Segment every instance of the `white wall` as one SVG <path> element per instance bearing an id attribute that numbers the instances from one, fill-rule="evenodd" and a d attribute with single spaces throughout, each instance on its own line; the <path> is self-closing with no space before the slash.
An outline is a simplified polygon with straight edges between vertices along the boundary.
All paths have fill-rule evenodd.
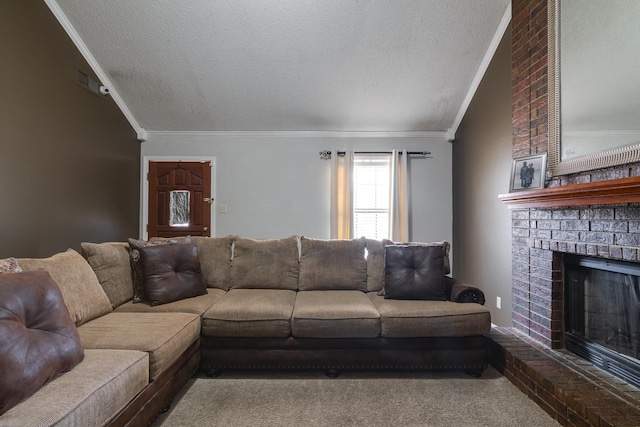
<path id="1" fill-rule="evenodd" d="M 295 133 L 278 135 L 195 133 L 172 133 L 150 132 L 147 141 L 142 143 L 141 157 L 216 157 L 214 198 L 216 204 L 227 204 L 228 213 L 215 213 L 213 236 L 222 236 L 234 234 L 252 238 L 278 238 L 293 235 L 303 235 L 316 238 L 330 238 L 329 206 L 330 202 L 330 161 L 320 160 L 319 151 L 326 150 L 386 151 L 394 148 L 415 151 L 431 151 L 433 158 L 420 158 L 410 157 L 412 210 L 411 239 L 417 241 L 452 240 L 452 149 L 443 132 L 421 136 L 392 137 L 388 136 L 368 137 L 306 135 Z"/>

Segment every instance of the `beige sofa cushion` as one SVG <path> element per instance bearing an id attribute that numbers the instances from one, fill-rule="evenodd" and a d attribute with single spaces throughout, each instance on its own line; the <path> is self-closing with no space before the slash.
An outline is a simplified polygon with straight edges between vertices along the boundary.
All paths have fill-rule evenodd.
<path id="1" fill-rule="evenodd" d="M 291 318 L 296 297 L 296 292 L 289 290 L 267 289 L 232 289 L 215 304 L 209 308 L 202 318 L 202 336 L 217 337 L 289 337 L 291 333 Z"/>
<path id="2" fill-rule="evenodd" d="M 144 351 L 149 353 L 149 381 L 154 380 L 166 369 L 194 342 L 199 338 L 200 328 L 200 316 L 189 313 L 133 313 L 113 312 L 78 327 L 80 339 L 84 349 L 115 349 Z"/>
<path id="3" fill-rule="evenodd" d="M 489 309 L 476 303 L 459 303 L 447 301 L 407 300 L 394 300 L 386 299 L 375 292 L 369 292 L 368 296 L 379 312 L 381 317 L 381 336 L 389 338 L 434 337 L 458 337 L 484 335 L 490 332 L 491 322 Z"/>
<path id="4" fill-rule="evenodd" d="M 210 237 L 192 236 L 191 241 L 197 245 L 203 278 L 208 287 L 228 290 L 230 286 L 230 274 L 232 251 L 234 236 L 220 237 Z"/>
<path id="5" fill-rule="evenodd" d="M 114 242 L 98 243 L 82 242 L 81 246 L 85 257 L 95 273 L 100 284 L 109 298 L 113 308 L 133 299 L 133 274 L 131 266 L 129 244 L 125 242 Z"/>
<path id="6" fill-rule="evenodd" d="M 156 313 L 168 312 L 191 313 L 201 316 L 216 302 L 227 292 L 223 290 L 214 288 L 207 288 L 207 294 L 164 304 L 153 306 L 146 302 L 138 303 L 131 301 L 121 305 L 114 310 L 115 312 Z"/>
<path id="7" fill-rule="evenodd" d="M 296 235 L 288 238 L 269 240 L 256 240 L 244 238 L 236 238 L 234 245 L 233 258 L 230 277 L 231 277 L 231 289 L 253 288 L 264 289 L 283 289 L 296 290 L 298 286 L 299 262 L 298 239 Z"/>
<path id="8" fill-rule="evenodd" d="M 60 253 L 48 258 L 39 259 L 25 258 L 17 259 L 20 266 L 24 271 L 42 269 L 47 271 L 57 284 L 61 291 L 66 305 L 75 324 L 79 326 L 89 321 L 112 311 L 111 303 L 88 262 L 76 251 L 69 248 L 66 252 Z"/>
<path id="9" fill-rule="evenodd" d="M 97 426 L 104 425 L 144 388 L 148 383 L 149 362 L 148 353 L 137 351 L 107 350 L 86 350 L 84 360 L 72 370 L 56 378 L 29 398 L 0 416 L 0 425 L 5 427 L 44 426 L 56 425 L 60 427 Z"/>
<path id="10" fill-rule="evenodd" d="M 358 291 L 329 291 L 302 291 L 298 292 L 293 313 L 292 324 L 292 333 L 294 337 L 303 338 L 374 338 L 380 335 L 380 317 L 374 306 L 365 293 Z"/>
<path id="11" fill-rule="evenodd" d="M 320 290 L 352 290 L 367 291 L 367 264 L 364 256 L 365 248 L 365 239 L 343 240 L 324 240 L 301 237 L 300 275 L 299 284 L 299 290 L 303 291 Z"/>

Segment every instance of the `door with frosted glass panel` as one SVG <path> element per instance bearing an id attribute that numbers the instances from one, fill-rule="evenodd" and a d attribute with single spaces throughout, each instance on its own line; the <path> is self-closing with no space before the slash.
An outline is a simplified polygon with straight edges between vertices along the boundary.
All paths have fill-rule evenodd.
<path id="1" fill-rule="evenodd" d="M 213 200 L 211 196 L 211 165 L 209 161 L 203 162 L 186 162 L 182 161 L 166 162 L 158 162 L 150 161 L 149 166 L 149 198 L 148 237 L 173 237 L 190 235 L 195 236 L 210 236 L 211 230 L 211 204 Z"/>

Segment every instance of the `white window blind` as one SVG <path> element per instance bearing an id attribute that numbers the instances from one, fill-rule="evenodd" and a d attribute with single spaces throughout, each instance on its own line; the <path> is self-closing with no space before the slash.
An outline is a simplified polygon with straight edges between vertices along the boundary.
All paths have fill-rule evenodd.
<path id="1" fill-rule="evenodd" d="M 363 236 L 373 239 L 386 239 L 390 237 L 389 231 L 390 209 L 390 192 L 391 154 L 354 154 L 353 179 L 353 223 L 354 237 L 358 238 Z"/>

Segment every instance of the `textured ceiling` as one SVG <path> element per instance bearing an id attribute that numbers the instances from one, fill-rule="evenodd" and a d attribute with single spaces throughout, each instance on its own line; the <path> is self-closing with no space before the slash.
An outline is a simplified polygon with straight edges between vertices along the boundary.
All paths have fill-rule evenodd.
<path id="1" fill-rule="evenodd" d="M 103 77 L 139 126 L 151 131 L 446 131 L 452 127 L 510 4 L 510 0 L 159 0 L 48 0 L 48 4 L 62 13 L 101 70 Z"/>

